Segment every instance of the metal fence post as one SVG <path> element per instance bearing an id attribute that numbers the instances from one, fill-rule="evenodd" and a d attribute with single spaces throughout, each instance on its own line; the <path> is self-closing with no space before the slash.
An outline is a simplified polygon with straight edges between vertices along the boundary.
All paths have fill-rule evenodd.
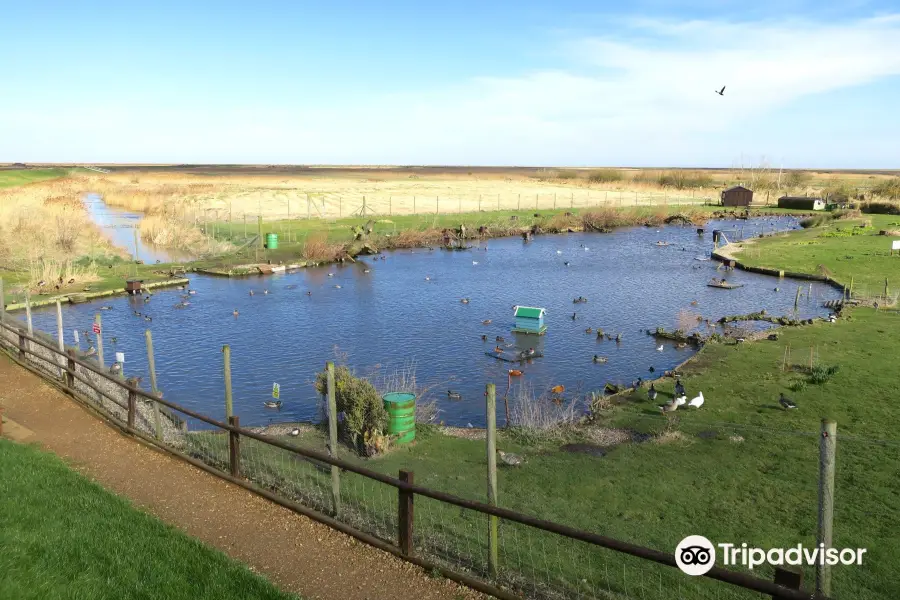
<path id="1" fill-rule="evenodd" d="M 496 392 L 494 384 L 487 384 L 486 388 L 487 446 L 488 480 L 488 503 L 493 506 L 497 506 L 497 494 L 496 435 Z M 498 531 L 499 527 L 499 518 L 493 515 L 489 515 L 489 554 L 488 559 L 489 571 L 494 578 L 498 575 L 499 549 Z"/>
<path id="2" fill-rule="evenodd" d="M 240 465 L 240 434 L 233 431 L 229 431 L 229 456 L 230 472 L 233 477 L 240 477 L 241 470 Z M 228 424 L 234 427 L 240 427 L 238 416 L 233 415 L 228 417 Z"/>
<path id="3" fill-rule="evenodd" d="M 335 385 L 334 363 L 330 361 L 326 363 L 327 398 L 329 414 L 329 453 L 332 458 L 337 458 L 338 442 Z M 331 468 L 332 490 L 333 509 L 335 517 L 340 514 L 340 480 L 339 467 L 332 465 Z"/>
<path id="4" fill-rule="evenodd" d="M 818 503 L 818 520 L 817 543 L 824 546 L 825 551 L 832 547 L 833 537 L 835 461 L 836 449 L 836 422 L 825 419 L 822 422 L 820 442 L 820 469 Z M 824 561 L 816 565 L 816 593 L 825 596 L 831 596 L 831 567 Z"/>
<path id="5" fill-rule="evenodd" d="M 414 493 L 398 487 L 398 541 L 400 549 L 403 555 L 408 556 L 412 556 L 414 544 Z M 414 472 L 400 469 L 399 474 L 399 479 L 405 483 L 414 484 Z"/>
<path id="6" fill-rule="evenodd" d="M 225 398 L 225 404 L 226 418 L 232 417 L 233 413 L 232 380 L 231 382 L 231 359 L 230 346 L 228 345 L 223 345 L 222 350 L 223 354 L 224 370 Z"/>

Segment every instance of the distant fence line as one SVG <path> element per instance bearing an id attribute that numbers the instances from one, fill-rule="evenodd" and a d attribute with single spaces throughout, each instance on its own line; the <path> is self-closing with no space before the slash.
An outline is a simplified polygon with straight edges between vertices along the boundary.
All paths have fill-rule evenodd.
<path id="1" fill-rule="evenodd" d="M 0 346 L 16 361 L 132 435 L 157 446 L 206 471 L 411 562 L 504 600 L 528 598 L 597 600 L 624 597 L 657 598 L 735 598 L 766 596 L 784 600 L 808 600 L 812 594 L 800 590 L 800 575 L 777 569 L 774 583 L 751 574 L 715 567 L 702 577 L 686 578 L 677 573 L 676 584 L 662 583 L 676 565 L 674 555 L 616 540 L 485 503 L 465 499 L 415 484 L 412 472 L 402 471 L 397 479 L 337 458 L 328 453 L 295 446 L 240 426 L 239 416 L 229 416 L 226 424 L 164 399 L 158 390 L 152 357 L 150 361 L 151 391 L 145 391 L 104 368 L 101 339 L 97 340 L 101 355 L 90 360 L 64 346 L 62 312 L 57 306 L 58 337 L 32 330 L 29 310 L 26 324 L 0 313 Z M 188 422 L 203 423 L 208 430 L 188 431 Z M 153 355 L 151 336 L 147 331 L 148 357 Z M 489 406 L 493 395 L 488 386 Z"/>

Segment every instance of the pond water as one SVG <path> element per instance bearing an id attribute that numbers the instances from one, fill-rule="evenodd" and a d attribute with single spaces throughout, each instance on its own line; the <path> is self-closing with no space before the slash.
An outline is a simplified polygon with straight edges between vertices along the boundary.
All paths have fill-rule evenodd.
<path id="1" fill-rule="evenodd" d="M 439 399 L 442 419 L 449 425 L 484 425 L 484 384 L 494 382 L 501 397 L 507 388 L 507 370 L 512 366 L 525 371 L 512 385 L 531 385 L 538 393 L 558 383 L 570 390 L 599 390 L 607 381 L 624 383 L 647 376 L 652 365 L 658 375 L 687 359 L 694 350 L 658 342 L 643 331 L 661 326 L 673 328 L 700 315 L 710 319 L 765 309 L 772 315 L 792 314 L 797 285 L 809 285 L 740 271 L 716 272 L 717 262 L 703 260 L 712 250 L 712 228 L 729 231 L 729 238 L 796 227 L 794 218 L 709 222 L 704 236 L 698 236 L 695 227 L 627 228 L 607 234 L 546 235 L 526 244 L 519 238 L 494 239 L 470 251 L 413 250 L 387 253 L 384 260 L 369 256 L 353 265 L 302 269 L 294 273 L 236 279 L 194 276 L 189 307 L 174 309 L 184 291 L 158 289 L 149 302 L 126 296 L 63 308 L 67 343 L 74 343 L 72 330 L 78 328 L 83 349 L 87 347 L 84 334 L 101 304 L 113 307 L 103 314 L 106 361 L 111 361 L 114 351 L 124 352 L 128 374 L 143 375 L 147 386 L 144 330 L 153 331 L 159 384 L 167 399 L 221 419 L 224 413 L 222 345 L 231 344 L 235 411 L 247 425 L 318 418 L 318 397 L 311 384 L 316 372 L 340 353 L 358 373 L 389 372 L 414 360 L 419 383 L 432 387 L 431 395 Z M 545 307 L 548 330 L 544 337 L 511 334 L 514 305 Z M 484 355 L 497 345 L 496 336 L 503 336 L 507 353 L 533 346 L 546 355 L 520 367 Z M 800 317 L 827 315 L 821 302 L 841 296 L 835 289 L 815 283 L 811 297 L 800 299 Z M 36 328 L 55 333 L 55 310 L 39 309 L 34 314 Z M 734 291 L 707 287 L 710 278 L 723 276 L 745 286 Z M 600 340 L 584 331 L 588 326 L 623 335 L 621 343 Z M 284 407 L 279 412 L 263 407 L 277 381 Z M 592 362 L 595 353 L 609 358 L 605 365 Z M 458 392 L 463 399 L 451 402 L 446 390 Z M 152 317 L 152 323 L 132 314 L 135 310 Z M 577 296 L 588 297 L 588 303 L 572 304 Z M 656 246 L 658 239 L 670 242 L 670 246 Z"/>
<path id="2" fill-rule="evenodd" d="M 113 244 L 126 250 L 131 256 L 148 264 L 158 262 L 162 263 L 186 261 L 192 258 L 186 254 L 163 248 L 147 243 L 135 234 L 144 214 L 107 205 L 99 194 L 86 194 L 82 200 L 90 217 L 103 231 Z"/>

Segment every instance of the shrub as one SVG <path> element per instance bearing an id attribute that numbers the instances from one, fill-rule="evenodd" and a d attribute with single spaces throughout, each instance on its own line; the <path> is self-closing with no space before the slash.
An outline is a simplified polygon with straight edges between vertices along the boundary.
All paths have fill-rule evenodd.
<path id="1" fill-rule="evenodd" d="M 368 380 L 355 377 L 347 366 L 338 366 L 335 370 L 335 395 L 337 411 L 343 414 L 343 420 L 339 424 L 339 430 L 352 444 L 358 450 L 365 450 L 373 444 L 377 449 L 387 425 L 388 417 L 381 398 L 375 388 Z M 318 392 L 324 395 L 327 391 L 327 370 L 317 373 L 315 385 Z"/>
<path id="2" fill-rule="evenodd" d="M 556 179 L 567 180 L 572 180 L 577 179 L 578 173 L 574 170 L 560 170 L 556 175 Z"/>
<path id="3" fill-rule="evenodd" d="M 587 179 L 590 183 L 609 183 L 621 181 L 623 177 L 621 172 L 617 170 L 607 169 L 600 170 L 596 170 L 592 171 L 588 174 Z"/>
<path id="4" fill-rule="evenodd" d="M 784 176 L 784 185 L 787 187 L 802 187 L 809 179 L 809 174 L 803 171 L 796 171 L 792 170 L 787 172 Z"/>
<path id="5" fill-rule="evenodd" d="M 895 215 L 900 214 L 900 207 L 896 204 L 888 202 L 868 202 L 862 205 L 862 212 L 870 214 L 888 214 Z"/>
<path id="6" fill-rule="evenodd" d="M 656 183 L 660 186 L 665 187 L 672 187 L 678 189 L 705 187 L 712 185 L 712 178 L 708 175 L 701 173 L 695 173 L 684 171 L 675 171 L 659 174 L 656 179 Z"/>
<path id="7" fill-rule="evenodd" d="M 828 367 L 817 365 L 812 368 L 810 372 L 810 382 L 814 384 L 822 384 L 828 381 L 832 376 L 838 372 L 839 368 L 837 365 Z"/>
<path id="8" fill-rule="evenodd" d="M 309 236 L 306 241 L 303 248 L 302 255 L 307 261 L 320 262 L 329 262 L 335 260 L 343 248 L 339 245 L 331 244 L 327 243 L 327 234 L 322 233 L 318 233 Z"/>
<path id="9" fill-rule="evenodd" d="M 875 185 L 872 189 L 873 194 L 881 197 L 896 200 L 900 200 L 900 177 L 895 177 L 895 178 L 884 180 Z"/>

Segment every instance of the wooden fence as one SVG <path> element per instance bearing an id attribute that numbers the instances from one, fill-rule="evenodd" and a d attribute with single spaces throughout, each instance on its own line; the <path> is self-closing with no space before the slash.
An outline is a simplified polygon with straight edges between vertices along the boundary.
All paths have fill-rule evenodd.
<path id="1" fill-rule="evenodd" d="M 457 552 L 453 561 L 445 554 L 423 551 L 429 534 L 417 536 L 417 504 L 428 500 L 458 512 L 474 513 L 485 541 L 501 520 L 510 531 L 518 527 L 523 536 L 539 533 L 578 558 L 582 552 L 602 550 L 640 559 L 641 564 L 653 564 L 677 569 L 675 555 L 552 522 L 489 504 L 465 499 L 416 484 L 412 472 L 401 470 L 395 478 L 312 449 L 299 447 L 255 432 L 241 426 L 237 416 L 231 416 L 224 423 L 164 399 L 157 391 L 146 392 L 91 362 L 78 358 L 72 349 L 64 351 L 45 334 L 29 333 L 22 322 L 0 322 L 0 345 L 11 358 L 133 436 L 158 447 L 203 470 L 419 566 L 504 600 L 518 600 L 526 593 L 528 598 L 621 598 L 621 590 L 593 592 L 581 586 L 583 573 L 577 570 L 578 561 L 564 566 L 575 571 L 575 575 L 529 579 L 528 565 L 507 574 L 495 555 L 487 569 L 473 564 L 475 555 Z M 252 476 L 246 461 L 277 451 L 306 464 L 318 466 L 320 470 L 358 476 L 363 483 L 376 483 L 394 490 L 395 509 L 384 512 L 393 515 L 392 531 L 378 536 L 355 525 L 352 515 L 335 501 L 329 510 L 327 502 L 314 506 L 293 499 L 275 486 L 271 477 Z M 810 600 L 814 595 L 801 590 L 801 574 L 777 568 L 773 581 L 715 566 L 700 579 L 713 580 L 780 600 Z M 214 432 L 185 433 L 183 425 L 170 430 L 209 441 L 215 435 L 225 453 L 208 452 L 203 461 L 177 435 L 161 433 L 150 418 L 140 413 L 150 414 L 149 406 L 162 406 L 166 414 L 180 414 L 210 426 Z M 247 453 L 243 445 L 256 444 L 256 455 Z M 633 596 L 625 586 L 624 597 L 645 597 L 642 582 L 640 596 Z M 504 552 L 510 555 L 519 549 L 512 547 Z M 670 589 L 672 597 L 684 597 Z M 97 394 L 98 400 L 90 399 L 91 392 Z M 721 598 L 718 592 L 708 597 Z"/>

